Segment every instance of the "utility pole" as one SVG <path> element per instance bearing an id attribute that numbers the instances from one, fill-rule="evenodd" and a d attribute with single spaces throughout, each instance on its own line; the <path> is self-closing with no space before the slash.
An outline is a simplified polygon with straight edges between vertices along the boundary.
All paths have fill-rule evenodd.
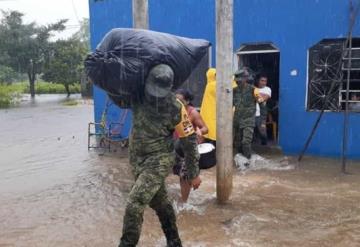
<path id="1" fill-rule="evenodd" d="M 348 58 L 346 66 L 347 66 L 347 72 L 346 91 L 345 110 L 344 114 L 343 135 L 342 156 L 342 161 L 341 172 L 346 173 L 347 152 L 348 146 L 349 124 L 349 96 L 350 84 L 352 68 L 352 29 L 349 30 L 349 36 L 348 34 L 349 41 L 348 48 L 346 47 L 344 48 L 349 50 L 344 54 L 348 55 Z M 353 5 L 351 0 L 350 3 L 350 11 L 349 9 L 350 15 L 350 23 L 355 23 L 355 15 Z"/>
<path id="2" fill-rule="evenodd" d="M 217 135 L 216 151 L 217 161 L 217 198 L 219 203 L 225 203 L 229 199 L 232 189 L 233 157 L 233 116 L 232 103 L 233 99 L 232 92 L 233 44 L 233 0 L 216 0 L 216 78 L 217 84 L 216 93 L 217 103 L 216 107 Z"/>
<path id="3" fill-rule="evenodd" d="M 148 0 L 132 0 L 132 4 L 133 22 L 133 27 L 139 29 L 147 29 L 149 28 L 148 5 Z"/>
<path id="4" fill-rule="evenodd" d="M 330 95 L 337 86 L 341 85 L 342 81 L 342 76 L 338 77 L 341 71 L 342 67 L 342 63 L 339 63 L 336 73 L 337 77 L 332 82 L 329 90 L 327 91 L 321 111 L 319 115 L 304 146 L 298 158 L 299 163 L 301 161 L 319 125 L 321 119 L 328 105 Z M 350 40 L 352 40 L 352 34 L 360 9 L 360 2 L 354 11 L 352 3 L 350 0 L 350 18 L 349 29 L 347 35 L 346 41 L 344 43 L 344 48 L 341 54 L 341 59 L 348 54 L 346 52 L 348 47 L 352 47 L 352 42 L 350 45 Z M 348 137 L 348 116 L 347 109 L 345 109 L 344 122 L 343 136 L 342 159 L 342 172 L 346 173 L 346 157 Z M 349 49 L 349 59 L 347 64 L 350 69 L 351 67 L 351 49 Z M 349 95 L 347 89 L 347 98 L 346 102 L 348 102 Z M 348 71 L 348 77 L 350 72 L 352 70 Z M 351 78 L 346 78 L 349 80 Z M 348 103 L 345 104 L 348 105 Z"/>

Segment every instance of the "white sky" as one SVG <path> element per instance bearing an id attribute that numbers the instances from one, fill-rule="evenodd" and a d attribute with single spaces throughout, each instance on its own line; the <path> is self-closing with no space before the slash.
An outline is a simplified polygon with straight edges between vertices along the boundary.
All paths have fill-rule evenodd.
<path id="1" fill-rule="evenodd" d="M 68 19 L 67 28 L 59 37 L 64 38 L 69 36 L 78 30 L 79 24 L 78 20 L 82 20 L 84 18 L 88 18 L 89 16 L 88 0 L 0 0 L 0 9 L 5 11 L 10 10 L 16 10 L 21 12 L 25 14 L 24 19 L 26 23 L 34 21 L 40 24 L 47 24 L 55 22 L 61 19 Z"/>

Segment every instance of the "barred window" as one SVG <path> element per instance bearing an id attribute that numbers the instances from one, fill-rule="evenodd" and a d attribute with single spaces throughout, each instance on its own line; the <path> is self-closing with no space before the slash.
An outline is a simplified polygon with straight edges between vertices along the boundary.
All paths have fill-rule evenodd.
<path id="1" fill-rule="evenodd" d="M 353 38 L 352 42 L 351 57 L 349 57 L 350 51 L 349 47 L 345 47 L 345 39 L 325 39 L 316 44 L 309 49 L 308 62 L 308 83 L 307 106 L 307 110 L 322 110 L 323 106 L 328 111 L 341 111 L 345 109 L 346 94 L 347 74 L 350 73 L 349 102 L 349 109 L 353 111 L 359 111 L 360 107 L 360 38 Z M 349 61 L 351 58 L 351 67 L 349 71 Z"/>

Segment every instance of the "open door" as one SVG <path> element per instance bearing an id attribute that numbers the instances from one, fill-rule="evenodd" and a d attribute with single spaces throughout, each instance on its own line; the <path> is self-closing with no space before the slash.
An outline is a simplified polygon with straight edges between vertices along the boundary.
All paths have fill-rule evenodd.
<path id="1" fill-rule="evenodd" d="M 253 70 L 257 76 L 261 74 L 266 74 L 268 78 L 268 85 L 272 90 L 272 95 L 271 99 L 267 103 L 269 114 L 268 121 L 269 125 L 267 126 L 268 132 L 268 136 L 269 140 L 273 140 L 276 145 L 278 138 L 278 127 L 279 113 L 278 109 L 279 95 L 279 73 L 280 51 L 275 45 L 270 42 L 265 42 L 263 43 L 250 43 L 244 44 L 240 46 L 236 53 L 238 61 L 238 67 L 246 66 Z"/>

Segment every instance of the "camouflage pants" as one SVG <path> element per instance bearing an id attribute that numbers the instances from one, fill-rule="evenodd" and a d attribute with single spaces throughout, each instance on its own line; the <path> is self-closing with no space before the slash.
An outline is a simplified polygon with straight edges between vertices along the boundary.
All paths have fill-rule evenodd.
<path id="1" fill-rule="evenodd" d="M 143 221 L 143 214 L 145 209 L 148 205 L 156 212 L 167 240 L 167 246 L 176 247 L 182 246 L 177 230 L 175 213 L 171 203 L 168 198 L 165 183 L 165 179 L 169 172 L 169 169 L 174 162 L 174 158 L 172 154 L 162 154 L 145 157 L 138 157 L 130 153 L 130 162 L 136 180 L 131 190 L 127 204 L 123 224 L 123 231 L 119 247 L 128 247 L 136 246 L 140 237 L 141 229 Z"/>
<path id="2" fill-rule="evenodd" d="M 233 144 L 235 153 L 242 153 L 246 158 L 250 159 L 251 157 L 252 149 L 251 151 L 252 138 L 253 140 L 254 127 L 246 127 L 242 128 L 234 128 L 234 140 Z"/>
<path id="3" fill-rule="evenodd" d="M 266 123 L 263 122 L 261 117 L 256 117 L 255 124 L 256 122 L 256 125 L 257 135 L 260 140 L 262 145 L 266 145 L 267 143 L 267 134 Z M 265 127 L 261 126 L 265 124 Z"/>

